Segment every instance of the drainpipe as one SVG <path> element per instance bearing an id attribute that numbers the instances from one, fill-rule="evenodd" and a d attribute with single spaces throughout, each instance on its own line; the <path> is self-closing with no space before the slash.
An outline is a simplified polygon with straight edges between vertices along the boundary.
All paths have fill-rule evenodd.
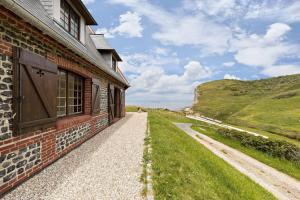
<path id="1" fill-rule="evenodd" d="M 57 32 L 42 22 L 37 18 L 27 11 L 16 2 L 16 0 L 0 0 L 0 5 L 2 5 L 8 9 L 16 13 L 22 18 L 26 19 L 30 24 L 32 24 L 37 27 L 43 32 L 47 33 L 49 36 L 58 41 L 68 48 L 77 53 L 81 56 L 86 59 L 90 62 L 97 66 L 99 66 L 96 61 L 96 60 L 92 58 L 87 54 L 86 53 L 81 51 L 75 46 L 72 43 L 66 42 L 66 40 Z M 115 78 L 122 83 L 124 82 L 118 77 L 104 67 L 101 67 L 103 68 L 99 68 L 109 75 Z M 25 0 L 19 0 L 22 1 L 27 1 Z"/>

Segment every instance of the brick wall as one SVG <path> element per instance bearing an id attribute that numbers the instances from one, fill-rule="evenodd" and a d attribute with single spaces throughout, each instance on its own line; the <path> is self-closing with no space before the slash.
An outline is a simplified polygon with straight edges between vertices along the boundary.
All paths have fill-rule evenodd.
<path id="1" fill-rule="evenodd" d="M 107 87 L 109 83 L 117 84 L 115 80 L 106 75 L 95 66 L 85 60 L 52 39 L 31 25 L 25 22 L 14 14 L 0 6 L 0 108 L 0 196 L 9 190 L 13 188 L 64 155 L 108 126 L 108 115 L 107 111 L 108 107 Z M 12 46 L 18 46 L 46 57 L 57 64 L 61 68 L 77 73 L 85 78 L 84 109 L 84 114 L 80 116 L 60 119 L 57 121 L 55 126 L 43 131 L 38 131 L 26 134 L 15 136 L 12 131 L 12 123 L 13 119 L 12 108 L 12 92 L 13 88 L 12 81 L 13 76 L 12 65 Z M 101 111 L 99 116 L 91 116 L 91 82 L 92 78 L 99 78 L 101 81 Z"/>

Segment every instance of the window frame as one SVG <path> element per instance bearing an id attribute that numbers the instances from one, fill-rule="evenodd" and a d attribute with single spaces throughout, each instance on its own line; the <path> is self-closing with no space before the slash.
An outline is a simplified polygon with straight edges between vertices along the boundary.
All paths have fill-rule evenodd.
<path id="1" fill-rule="evenodd" d="M 80 31 L 81 27 L 80 25 L 81 19 L 79 15 L 67 1 L 68 0 L 60 0 L 60 24 L 62 28 L 68 32 L 71 36 L 80 41 Z M 72 16 L 76 18 L 78 19 L 76 20 L 74 18 L 74 35 L 72 33 Z M 66 9 L 68 15 L 67 22 L 66 21 Z M 63 14 L 64 19 L 62 19 L 62 10 L 64 11 Z M 78 26 L 77 24 L 77 29 L 75 29 L 76 27 L 76 22 L 77 20 Z M 67 24 L 67 29 L 66 27 Z M 76 33 L 77 31 L 77 34 L 75 34 Z M 64 4 L 64 8 L 63 6 Z"/>
<path id="2" fill-rule="evenodd" d="M 112 69 L 115 71 L 117 71 L 118 63 L 117 59 L 113 56 L 112 57 Z M 114 64 L 115 64 L 115 65 L 114 66 Z"/>
<path id="3" fill-rule="evenodd" d="M 84 111 L 85 109 L 84 105 L 85 95 L 85 81 L 84 77 L 81 76 L 77 74 L 70 71 L 64 70 L 66 69 L 58 68 L 58 73 L 60 72 L 64 72 L 66 76 L 66 94 L 65 103 L 66 110 L 65 115 L 59 116 L 57 114 L 57 118 L 68 118 L 68 117 L 84 115 Z M 69 75 L 71 75 L 80 79 L 81 81 L 81 104 L 76 105 L 79 106 L 81 105 L 81 112 L 73 113 L 70 114 L 69 107 Z M 58 85 L 58 91 L 60 88 L 58 83 Z M 57 102 L 57 106 L 59 105 L 59 102 Z M 58 107 L 55 108 L 57 108 L 57 112 L 58 111 Z M 59 98 L 57 95 L 57 99 Z"/>

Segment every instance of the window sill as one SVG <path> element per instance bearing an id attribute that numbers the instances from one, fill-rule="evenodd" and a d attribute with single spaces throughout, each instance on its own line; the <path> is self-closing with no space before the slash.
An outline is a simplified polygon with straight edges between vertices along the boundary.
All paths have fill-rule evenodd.
<path id="1" fill-rule="evenodd" d="M 90 115 L 81 115 L 79 116 L 71 116 L 58 119 L 58 121 L 56 123 L 56 129 L 60 130 L 63 129 L 74 126 L 74 125 L 82 123 L 87 121 L 91 119 L 93 117 Z"/>

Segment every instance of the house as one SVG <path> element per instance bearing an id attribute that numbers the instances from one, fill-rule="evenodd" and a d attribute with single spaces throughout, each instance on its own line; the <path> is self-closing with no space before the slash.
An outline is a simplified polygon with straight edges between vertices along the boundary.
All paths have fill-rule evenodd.
<path id="1" fill-rule="evenodd" d="M 0 7 L 0 156 L 0 196 L 26 180 L 110 125 L 125 116 L 125 90 L 130 86 L 118 66 L 118 62 L 122 61 L 117 51 L 108 44 L 103 35 L 98 35 L 94 33 L 90 26 L 97 25 L 96 21 L 84 5 L 81 0 L 0 0 Z"/>

